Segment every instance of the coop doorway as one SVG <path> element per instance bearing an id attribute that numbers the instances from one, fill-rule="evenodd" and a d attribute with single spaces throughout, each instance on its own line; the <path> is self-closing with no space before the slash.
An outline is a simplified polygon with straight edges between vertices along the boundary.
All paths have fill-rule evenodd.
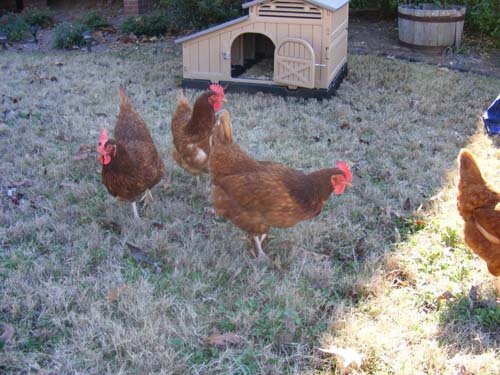
<path id="1" fill-rule="evenodd" d="M 269 81 L 273 81 L 274 65 L 274 58 L 275 46 L 271 39 L 262 34 L 256 33 L 244 33 L 237 37 L 233 42 L 231 49 L 231 77 L 241 79 Z"/>

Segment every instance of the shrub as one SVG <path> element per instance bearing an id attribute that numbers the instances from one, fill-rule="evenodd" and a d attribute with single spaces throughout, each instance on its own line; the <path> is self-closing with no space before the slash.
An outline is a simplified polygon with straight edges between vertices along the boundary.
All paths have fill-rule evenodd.
<path id="1" fill-rule="evenodd" d="M 28 35 L 29 31 L 29 26 L 22 18 L 15 14 L 10 13 L 10 14 L 5 15 L 0 18 L 0 31 L 6 34 L 9 40 L 13 42 L 22 40 Z"/>
<path id="2" fill-rule="evenodd" d="M 89 13 L 85 16 L 79 21 L 87 30 L 92 31 L 98 30 L 105 27 L 109 26 L 109 24 L 105 18 L 98 13 L 94 11 Z"/>
<path id="3" fill-rule="evenodd" d="M 184 25 L 184 29 L 200 28 L 223 22 L 241 15 L 243 11 L 241 7 L 242 2 L 237 0 L 161 0 L 161 5 L 177 24 Z"/>
<path id="4" fill-rule="evenodd" d="M 57 26 L 54 31 L 54 46 L 61 49 L 66 48 L 72 48 L 76 46 L 80 47 L 84 45 L 84 40 L 82 34 L 85 28 L 82 24 L 78 23 L 73 24 L 66 22 Z"/>
<path id="5" fill-rule="evenodd" d="M 170 31 L 175 31 L 175 27 L 172 25 L 176 25 L 174 24 L 169 16 L 161 14 L 155 15 L 149 15 L 134 17 L 129 17 L 122 23 L 121 28 L 121 32 L 128 35 L 128 34 L 133 33 L 138 36 L 141 35 L 154 36 L 158 36 Z"/>
<path id="6" fill-rule="evenodd" d="M 467 5 L 466 19 L 466 23 L 471 30 L 482 32 L 497 38 L 499 45 L 500 43 L 500 2 L 497 0 L 468 0 L 463 2 Z"/>
<path id="7" fill-rule="evenodd" d="M 29 25 L 37 25 L 42 28 L 46 28 L 51 26 L 54 24 L 54 20 L 53 16 L 51 12 L 45 9 L 28 8 L 23 11 L 22 16 L 25 22 Z"/>
<path id="8" fill-rule="evenodd" d="M 465 5 L 467 9 L 465 23 L 466 28 L 472 31 L 484 33 L 493 37 L 500 41 L 500 2 L 496 0 L 414 0 L 410 1 L 406 0 L 354 0 L 350 2 L 350 7 L 361 9 L 372 6 L 377 7 L 381 10 L 381 14 L 385 16 L 393 16 L 397 14 L 397 8 L 399 3 L 410 3 L 414 4 L 423 3 L 435 3 L 438 5 Z M 166 2 L 171 0 L 162 0 Z"/>

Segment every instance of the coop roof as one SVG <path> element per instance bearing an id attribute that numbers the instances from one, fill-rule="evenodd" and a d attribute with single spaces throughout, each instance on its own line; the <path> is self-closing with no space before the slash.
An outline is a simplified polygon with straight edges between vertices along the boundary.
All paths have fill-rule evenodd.
<path id="1" fill-rule="evenodd" d="M 177 44 L 182 43 L 199 37 L 227 27 L 236 24 L 240 23 L 249 19 L 248 15 L 232 20 L 226 22 L 212 27 L 193 34 L 188 35 L 184 37 L 175 40 L 176 45 Z"/>
<path id="2" fill-rule="evenodd" d="M 335 11 L 339 9 L 343 6 L 349 2 L 349 0 L 305 0 L 305 1 L 314 5 L 320 7 L 324 8 L 328 10 Z M 253 1 L 247 2 L 242 5 L 243 8 L 247 8 L 252 6 L 255 5 L 269 1 L 270 0 L 255 0 Z"/>

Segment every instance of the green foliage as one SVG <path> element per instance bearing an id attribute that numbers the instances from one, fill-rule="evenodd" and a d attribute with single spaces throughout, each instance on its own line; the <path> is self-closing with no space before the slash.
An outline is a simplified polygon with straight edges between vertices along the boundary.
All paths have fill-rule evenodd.
<path id="1" fill-rule="evenodd" d="M 0 31 L 6 34 L 9 41 L 13 42 L 23 40 L 29 33 L 29 25 L 25 22 L 23 18 L 15 14 L 10 13 L 0 18 Z"/>
<path id="2" fill-rule="evenodd" d="M 70 48 L 77 46 L 79 47 L 84 45 L 84 40 L 82 34 L 85 28 L 82 24 L 78 23 L 73 24 L 66 22 L 57 26 L 54 31 L 54 46 L 59 49 Z"/>
<path id="3" fill-rule="evenodd" d="M 170 16 L 162 14 L 158 14 L 154 15 L 149 15 L 127 18 L 122 24 L 120 28 L 122 33 L 127 35 L 133 33 L 138 36 L 142 35 L 153 36 L 159 36 L 166 33 L 166 32 L 177 31 L 177 26 Z"/>
<path id="4" fill-rule="evenodd" d="M 446 322 L 463 322 L 474 321 L 482 328 L 489 331 L 497 329 L 500 325 L 500 308 L 495 306 L 485 306 L 471 307 L 471 303 L 468 297 L 463 296 L 455 302 L 449 304 L 449 308 L 446 313 L 440 318 Z"/>
<path id="5" fill-rule="evenodd" d="M 87 30 L 92 31 L 98 30 L 105 27 L 109 26 L 109 24 L 105 18 L 97 12 L 93 11 L 84 16 L 80 21 L 80 22 Z"/>
<path id="6" fill-rule="evenodd" d="M 498 39 L 500 44 L 500 2 L 496 0 L 413 0 L 353 0 L 349 3 L 351 8 L 356 9 L 379 8 L 382 16 L 396 16 L 397 12 L 397 8 L 399 4 L 409 4 L 432 3 L 443 6 L 450 5 L 465 5 L 467 9 L 465 22 L 466 28 L 472 31 L 484 33 Z"/>
<path id="7" fill-rule="evenodd" d="M 451 248 L 455 248 L 459 245 L 461 241 L 459 233 L 453 228 L 448 227 L 447 226 L 442 234 L 441 232 L 441 239 L 443 243 L 447 246 Z"/>
<path id="8" fill-rule="evenodd" d="M 53 15 L 49 10 L 45 9 L 32 8 L 28 8 L 23 11 L 22 16 L 25 22 L 29 25 L 37 25 L 42 28 L 46 28 L 51 27 L 54 23 L 54 19 Z"/>
<path id="9" fill-rule="evenodd" d="M 483 32 L 497 38 L 498 43 L 500 44 L 500 2 L 496 0 L 468 0 L 467 5 L 466 22 L 469 28 L 473 30 Z"/>
<path id="10" fill-rule="evenodd" d="M 201 28 L 226 21 L 241 15 L 244 10 L 241 8 L 242 2 L 235 0 L 161 0 L 161 5 L 177 24 L 183 25 L 185 29 Z"/>

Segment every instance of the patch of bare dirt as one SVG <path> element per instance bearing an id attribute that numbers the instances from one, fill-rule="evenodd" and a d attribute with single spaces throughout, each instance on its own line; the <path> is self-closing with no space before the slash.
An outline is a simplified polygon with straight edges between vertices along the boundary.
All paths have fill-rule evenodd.
<path id="1" fill-rule="evenodd" d="M 381 55 L 411 61 L 437 65 L 456 70 L 467 71 L 492 76 L 500 77 L 500 49 L 495 47 L 492 40 L 465 33 L 463 37 L 463 43 L 459 49 L 447 49 L 441 52 L 423 50 L 410 48 L 400 44 L 398 36 L 398 20 L 378 20 L 365 17 L 349 17 L 349 41 L 348 46 L 350 54 L 366 54 Z"/>

